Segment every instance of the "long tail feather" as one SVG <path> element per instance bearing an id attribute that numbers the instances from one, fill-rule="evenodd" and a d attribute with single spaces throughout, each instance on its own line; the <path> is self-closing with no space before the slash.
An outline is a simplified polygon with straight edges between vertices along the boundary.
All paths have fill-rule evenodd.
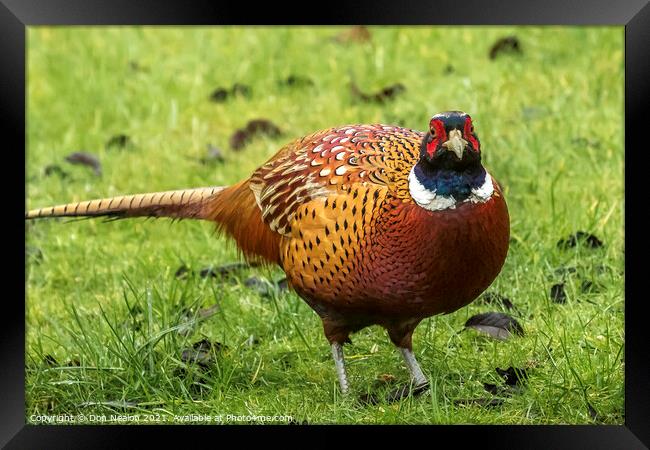
<path id="1" fill-rule="evenodd" d="M 107 216 L 116 218 L 137 217 L 161 217 L 207 219 L 210 202 L 215 199 L 225 187 L 206 187 L 200 188 L 130 195 L 65 204 L 28 211 L 25 215 L 25 219 L 32 219 L 54 217 L 80 217 Z"/>

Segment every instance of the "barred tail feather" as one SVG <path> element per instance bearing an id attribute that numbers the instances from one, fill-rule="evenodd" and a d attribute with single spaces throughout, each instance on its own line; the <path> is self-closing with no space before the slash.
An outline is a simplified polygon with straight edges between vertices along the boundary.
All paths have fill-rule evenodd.
<path id="1" fill-rule="evenodd" d="M 280 245 L 281 235 L 273 231 L 264 223 L 261 213 L 247 180 L 229 187 L 211 187 L 130 195 L 72 203 L 32 210 L 25 214 L 26 219 L 62 217 L 94 217 L 105 216 L 117 219 L 135 217 L 160 217 L 201 219 L 215 222 L 218 230 L 222 231 L 235 240 L 238 248 L 249 261 L 258 261 L 280 264 Z"/>
<path id="2" fill-rule="evenodd" d="M 208 214 L 209 206 L 226 187 L 206 187 L 200 188 L 130 195 L 72 203 L 31 210 L 25 214 L 25 219 L 30 219 L 60 217 L 83 217 L 106 216 L 118 218 L 135 217 L 162 217 L 204 219 L 209 220 Z"/>

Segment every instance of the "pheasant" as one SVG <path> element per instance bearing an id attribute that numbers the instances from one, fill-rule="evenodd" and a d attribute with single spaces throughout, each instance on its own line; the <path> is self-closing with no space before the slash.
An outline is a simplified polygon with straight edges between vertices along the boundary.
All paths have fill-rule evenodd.
<path id="1" fill-rule="evenodd" d="M 148 217 L 192 218 L 215 222 L 218 229 L 230 236 L 247 259 L 278 265 L 286 272 L 289 285 L 321 318 L 325 336 L 330 343 L 341 392 L 349 392 L 342 344 L 350 342 L 349 335 L 371 325 L 382 325 L 403 356 L 414 387 L 425 391 L 429 384 L 412 351 L 412 332 L 425 317 L 453 312 L 473 301 L 493 282 L 504 264 L 509 244 L 509 214 L 500 184 L 481 165 L 481 146 L 469 115 L 458 110 L 433 115 L 426 133 L 396 126 L 375 125 L 352 125 L 325 129 L 289 143 L 245 180 L 228 187 L 212 187 L 122 196 L 37 209 L 26 213 L 26 219 L 73 216 Z"/>

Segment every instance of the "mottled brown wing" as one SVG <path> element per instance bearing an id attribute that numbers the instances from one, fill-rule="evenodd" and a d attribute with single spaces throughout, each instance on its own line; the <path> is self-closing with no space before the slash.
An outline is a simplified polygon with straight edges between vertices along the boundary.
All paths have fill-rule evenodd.
<path id="1" fill-rule="evenodd" d="M 251 176 L 250 183 L 264 220 L 272 230 L 287 236 L 291 234 L 291 221 L 297 210 L 306 203 L 318 198 L 325 197 L 348 190 L 357 183 L 378 186 L 397 197 L 410 201 L 408 193 L 408 175 L 411 168 L 417 161 L 423 133 L 405 128 L 379 125 L 352 125 L 324 130 L 295 141 L 285 147 Z"/>

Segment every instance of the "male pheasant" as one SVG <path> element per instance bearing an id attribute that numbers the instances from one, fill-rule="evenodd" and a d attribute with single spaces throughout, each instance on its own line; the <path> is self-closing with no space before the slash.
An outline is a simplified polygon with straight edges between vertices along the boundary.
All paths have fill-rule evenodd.
<path id="1" fill-rule="evenodd" d="M 118 218 L 143 216 L 202 219 L 216 222 L 218 228 L 232 237 L 246 257 L 280 265 L 286 273 L 290 285 L 322 319 L 325 335 L 330 342 L 341 391 L 349 391 L 342 346 L 353 332 L 374 324 L 384 327 L 403 356 L 415 386 L 426 390 L 427 381 L 412 351 L 412 333 L 420 321 L 435 314 L 452 312 L 473 301 L 498 275 L 506 258 L 509 240 L 509 214 L 500 186 L 481 164 L 481 147 L 469 115 L 456 110 L 433 115 L 426 133 L 395 126 L 376 125 L 351 125 L 323 130 L 289 143 L 249 178 L 232 186 L 193 189 L 133 195 L 70 204 L 28 211 L 26 218 L 74 216 L 112 216 Z"/>

